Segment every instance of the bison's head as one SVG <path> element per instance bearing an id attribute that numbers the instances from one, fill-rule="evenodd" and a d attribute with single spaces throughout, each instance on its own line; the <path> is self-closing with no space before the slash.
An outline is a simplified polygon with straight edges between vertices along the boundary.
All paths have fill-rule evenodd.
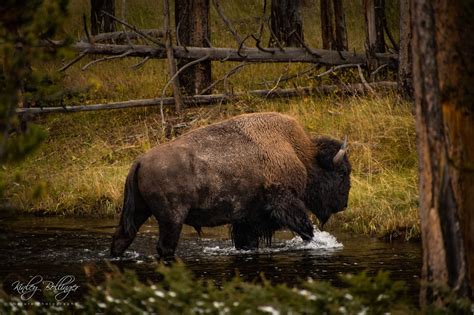
<path id="1" fill-rule="evenodd" d="M 347 139 L 343 142 L 325 137 L 318 137 L 313 140 L 315 147 L 312 170 L 309 171 L 309 177 L 306 195 L 306 201 L 307 205 L 318 218 L 323 226 L 326 223 L 332 214 L 342 211 L 347 207 L 350 187 L 350 178 L 351 166 L 347 156 Z"/>

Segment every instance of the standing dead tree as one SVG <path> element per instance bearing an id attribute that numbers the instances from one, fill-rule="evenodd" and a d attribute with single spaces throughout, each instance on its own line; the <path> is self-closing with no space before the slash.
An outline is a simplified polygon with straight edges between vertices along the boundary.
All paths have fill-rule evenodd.
<path id="1" fill-rule="evenodd" d="M 420 165 L 420 213 L 423 253 L 422 286 L 420 296 L 423 305 L 434 303 L 441 307 L 446 304 L 443 293 L 446 289 L 459 295 L 473 297 L 474 280 L 474 148 L 472 140 L 474 136 L 474 65 L 474 21 L 472 17 L 474 10 L 474 2 L 458 0 L 417 0 L 412 2 L 413 52 L 417 134 L 419 143 L 418 150 Z"/>
<path id="2" fill-rule="evenodd" d="M 279 42 L 282 46 L 291 47 L 302 47 L 304 38 L 303 33 L 303 24 L 301 16 L 301 0 L 271 0 L 271 10 L 270 23 L 271 31 L 273 35 L 270 39 L 269 46 L 274 48 Z"/>
<path id="3" fill-rule="evenodd" d="M 331 5 L 331 0 L 320 0 L 321 28 L 322 39 L 323 49 L 334 49 L 336 45 L 335 42 L 334 26 L 333 21 L 333 8 Z"/>
<path id="4" fill-rule="evenodd" d="M 96 35 L 100 33 L 115 32 L 115 27 L 114 20 L 108 16 L 103 14 L 102 11 L 109 13 L 111 15 L 115 15 L 115 0 L 91 0 L 91 31 L 92 35 Z"/>
<path id="5" fill-rule="evenodd" d="M 341 51 L 348 50 L 347 31 L 345 21 L 345 17 L 342 0 L 320 0 L 320 4 L 321 22 L 323 49 L 331 49 Z"/>
<path id="6" fill-rule="evenodd" d="M 384 28 L 385 18 L 385 0 L 363 0 L 364 4 L 365 19 L 366 41 L 365 45 L 366 50 L 368 71 L 373 71 L 379 67 L 380 65 L 375 56 L 376 54 L 385 52 Z"/>
<path id="7" fill-rule="evenodd" d="M 189 46 L 198 47 L 210 47 L 209 3 L 209 0 L 175 0 L 175 20 L 177 45 L 185 47 Z M 188 68 L 179 77 L 181 88 L 189 95 L 197 94 L 211 84 L 211 61 L 205 61 Z M 182 67 L 189 61 L 183 60 L 178 60 L 178 68 Z"/>
<path id="8" fill-rule="evenodd" d="M 366 49 L 370 52 L 377 53 L 381 53 L 385 52 L 384 26 L 385 20 L 385 0 L 364 0 L 365 19 L 366 35 Z"/>
<path id="9" fill-rule="evenodd" d="M 344 50 L 348 50 L 348 46 L 347 31 L 346 27 L 344 10 L 343 5 L 343 0 L 333 0 L 334 8 L 335 22 L 335 26 L 336 50 L 340 51 Z"/>
<path id="10" fill-rule="evenodd" d="M 398 89 L 400 94 L 408 98 L 413 98 L 413 78 L 412 69 L 413 65 L 412 48 L 412 37 L 411 14 L 410 2 L 413 0 L 400 0 L 400 35 L 399 54 L 398 77 Z"/>
<path id="11" fill-rule="evenodd" d="M 172 35 L 170 25 L 170 20 L 169 15 L 170 13 L 168 0 L 163 0 L 163 15 L 164 19 L 163 21 L 165 33 L 165 38 L 166 54 L 168 62 L 168 67 L 170 79 L 172 82 L 173 90 L 173 94 L 175 101 L 175 108 L 178 113 L 183 106 L 183 103 L 180 88 L 179 79 L 175 75 L 177 71 L 176 66 L 176 61 L 174 55 L 174 51 L 172 41 Z M 162 119 L 164 123 L 164 116 L 162 112 Z"/>
<path id="12" fill-rule="evenodd" d="M 88 38 L 88 42 L 82 41 L 70 46 L 80 54 L 60 69 L 62 72 L 87 55 L 100 55 L 104 56 L 86 64 L 83 69 L 100 62 L 127 57 L 140 57 L 144 59 L 131 68 L 138 68 L 150 59 L 167 59 L 170 79 L 162 90 L 162 101 L 169 85 L 173 88 L 174 104 L 178 112 L 184 104 L 181 94 L 181 85 L 189 95 L 209 93 L 218 83 L 223 82 L 226 92 L 228 78 L 247 65 L 253 63 L 294 63 L 312 63 L 309 72 L 321 66 L 334 67 L 327 72 L 320 74 L 330 73 L 336 69 L 357 66 L 366 90 L 372 91 L 362 73 L 361 66 L 367 64 L 367 55 L 346 52 L 347 41 L 342 0 L 327 1 L 331 11 L 330 23 L 334 29 L 331 33 L 336 40 L 334 44 L 338 50 L 313 49 L 304 42 L 301 22 L 299 1 L 272 0 L 272 25 L 265 16 L 266 1 L 264 4 L 264 13 L 258 34 L 249 34 L 242 39 L 224 13 L 217 0 L 212 0 L 218 14 L 237 42 L 237 48 L 212 48 L 209 39 L 210 34 L 208 17 L 209 13 L 209 0 L 176 0 L 175 5 L 176 42 L 179 46 L 174 46 L 173 33 L 170 26 L 169 0 L 163 0 L 163 31 L 155 30 L 141 30 L 105 11 L 101 13 L 127 28 L 128 32 L 103 34 Z M 233 68 L 213 83 L 211 82 L 210 67 L 198 68 L 212 61 L 239 61 L 239 65 Z M 396 68 L 397 55 L 373 53 L 374 57 L 380 66 L 372 73 L 374 74 L 386 67 Z M 260 45 L 265 25 L 269 26 L 271 37 L 277 47 L 264 48 Z M 270 91 L 278 88 L 279 83 L 300 76 L 297 74 L 292 76 L 280 76 L 275 85 Z M 127 41 L 128 45 L 110 44 L 101 44 L 108 39 Z M 61 46 L 65 42 L 48 40 L 43 43 L 47 46 Z M 255 47 L 244 46 L 244 42 L 252 37 L 255 41 Z M 149 45 L 144 45 L 131 41 L 142 38 Z M 287 47 L 292 43 L 300 47 Z M 165 37 L 161 42 L 156 37 Z M 99 108 L 108 108 L 106 105 Z M 176 64 L 178 60 L 179 70 Z M 281 20 L 284 15 L 285 21 Z"/>

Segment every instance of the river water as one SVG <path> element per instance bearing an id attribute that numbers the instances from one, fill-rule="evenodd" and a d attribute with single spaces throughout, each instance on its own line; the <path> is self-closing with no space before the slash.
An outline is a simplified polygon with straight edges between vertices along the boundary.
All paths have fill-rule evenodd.
<path id="1" fill-rule="evenodd" d="M 193 229 L 184 227 L 176 254 L 197 277 L 214 281 L 218 284 L 238 274 L 245 280 L 258 280 L 260 272 L 273 283 L 285 283 L 296 286 L 301 279 L 326 280 L 337 286 L 341 285 L 340 274 L 366 271 L 372 276 L 379 270 L 391 271 L 392 279 L 405 281 L 411 297 L 415 300 L 418 292 L 421 263 L 421 246 L 417 243 L 389 243 L 373 238 L 343 233 L 317 231 L 312 242 L 306 244 L 288 232 L 278 232 L 275 237 L 271 246 L 250 252 L 236 251 L 230 242 L 228 230 L 224 227 L 205 229 L 203 235 L 200 239 Z M 98 271 L 109 270 L 109 263 L 125 268 L 132 269 L 143 279 L 156 280 L 155 245 L 158 233 L 155 223 L 151 219 L 142 227 L 139 234 L 123 258 L 119 260 L 109 258 L 110 241 L 117 220 L 107 219 L 90 219 L 78 218 L 21 216 L 0 219 L 0 279 L 6 291 L 16 295 L 12 290 L 12 284 L 16 281 L 28 282 L 29 278 L 39 275 L 44 279 L 55 282 L 65 275 L 72 275 L 81 289 L 72 295 L 71 299 L 79 299 L 84 292 L 88 281 L 84 269 Z"/>

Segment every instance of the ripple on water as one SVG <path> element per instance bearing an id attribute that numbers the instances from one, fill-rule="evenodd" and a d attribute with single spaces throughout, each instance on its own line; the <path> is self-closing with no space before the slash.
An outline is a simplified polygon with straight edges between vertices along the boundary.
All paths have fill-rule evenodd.
<path id="1" fill-rule="evenodd" d="M 236 249 L 232 246 L 228 246 L 220 247 L 222 246 L 204 247 L 203 252 L 209 255 L 231 255 L 251 253 L 275 253 L 288 251 L 307 250 L 314 250 L 331 252 L 335 250 L 343 248 L 343 244 L 337 241 L 336 237 L 325 231 L 321 231 L 314 226 L 314 235 L 311 241 L 305 242 L 298 236 L 278 244 L 272 247 L 258 248 L 260 249 L 249 251 Z"/>

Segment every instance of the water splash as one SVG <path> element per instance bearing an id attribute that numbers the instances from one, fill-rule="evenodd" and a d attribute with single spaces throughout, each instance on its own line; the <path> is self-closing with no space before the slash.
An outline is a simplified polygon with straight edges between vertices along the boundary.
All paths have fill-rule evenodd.
<path id="1" fill-rule="evenodd" d="M 256 253 L 273 253 L 289 251 L 306 250 L 315 250 L 325 252 L 330 252 L 342 248 L 343 244 L 337 241 L 335 237 L 329 233 L 324 231 L 321 231 L 315 227 L 314 230 L 314 236 L 312 240 L 308 242 L 304 242 L 298 235 L 290 240 L 277 243 L 270 247 L 260 248 L 256 250 L 248 251 L 235 249 L 232 245 L 223 247 L 219 246 L 209 247 L 204 247 L 203 252 L 209 255 L 230 255 Z"/>
<path id="2" fill-rule="evenodd" d="M 136 252 L 138 251 L 130 250 L 128 250 L 124 252 L 124 253 L 121 257 L 117 257 L 109 258 L 110 261 L 136 261 L 137 259 L 137 258 L 141 257 L 140 253 Z"/>

